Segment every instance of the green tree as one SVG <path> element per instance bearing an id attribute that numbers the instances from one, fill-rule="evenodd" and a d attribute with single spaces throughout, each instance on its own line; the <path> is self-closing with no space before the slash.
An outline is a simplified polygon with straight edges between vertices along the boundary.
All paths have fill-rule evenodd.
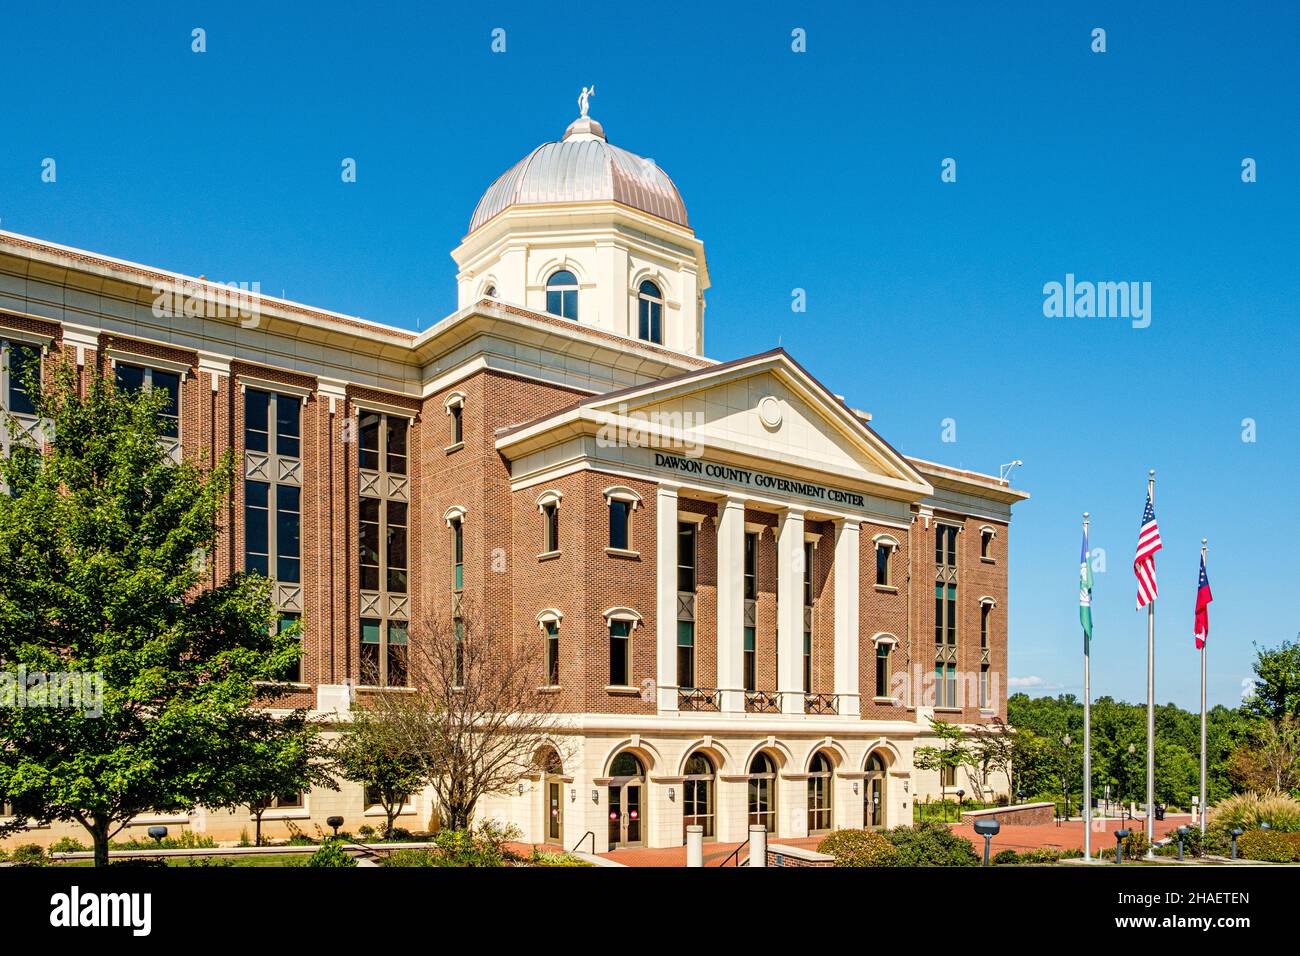
<path id="1" fill-rule="evenodd" d="M 351 712 L 351 721 L 335 745 L 334 757 L 337 768 L 343 777 L 366 788 L 384 809 L 386 818 L 384 835 L 391 838 L 395 820 L 404 802 L 428 782 L 424 759 L 407 742 L 405 730 L 413 716 L 408 710 L 413 704 L 407 695 L 399 694 L 372 705 L 355 705 Z"/>
<path id="2" fill-rule="evenodd" d="M 973 750 L 966 740 L 966 734 L 959 725 L 929 717 L 932 735 L 942 741 L 940 746 L 925 745 L 915 748 L 913 762 L 918 769 L 943 771 L 950 770 L 954 771 L 961 766 L 976 766 L 976 758 Z"/>
<path id="3" fill-rule="evenodd" d="M 238 574 L 217 585 L 205 571 L 233 479 L 229 455 L 208 475 L 192 464 L 174 462 L 161 445 L 163 392 L 126 395 L 95 374 L 80 388 L 74 367 L 56 365 L 44 386 L 29 380 L 43 429 L 45 447 L 21 449 L 0 464 L 9 493 L 0 496 L 0 670 L 13 685 L 24 671 L 82 675 L 91 695 L 84 706 L 0 707 L 0 791 L 22 817 L 39 822 L 76 821 L 91 834 L 97 866 L 107 863 L 109 839 L 133 817 L 146 811 L 177 812 L 202 804 L 220 805 L 235 788 L 243 758 L 231 741 L 300 731 L 254 705 L 274 699 L 281 689 L 271 681 L 301 653 L 292 637 L 273 635 L 268 581 Z"/>
<path id="4" fill-rule="evenodd" d="M 1253 665 L 1256 678 L 1255 690 L 1246 703 L 1249 710 L 1257 716 L 1278 719 L 1287 714 L 1300 717 L 1300 640 L 1284 642 L 1276 649 L 1261 649 L 1256 645 L 1256 660 Z"/>
<path id="5" fill-rule="evenodd" d="M 263 723 L 252 729 L 253 733 L 231 743 L 237 753 L 231 758 L 239 770 L 233 775 L 232 788 L 223 805 L 231 807 L 247 807 L 255 821 L 254 846 L 261 846 L 263 817 L 275 798 L 299 794 L 314 788 L 338 790 L 338 784 L 332 771 L 333 752 L 322 736 L 324 725 L 299 710 L 282 717 L 277 723 Z"/>

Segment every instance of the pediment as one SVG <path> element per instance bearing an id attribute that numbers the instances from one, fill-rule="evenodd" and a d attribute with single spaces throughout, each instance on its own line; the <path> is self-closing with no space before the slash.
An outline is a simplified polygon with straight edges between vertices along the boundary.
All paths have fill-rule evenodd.
<path id="1" fill-rule="evenodd" d="M 690 447 L 707 457 L 800 473 L 818 473 L 838 480 L 882 486 L 920 496 L 933 490 L 911 464 L 783 352 L 775 352 L 589 401 L 587 410 L 606 422 L 654 432 L 672 443 Z"/>

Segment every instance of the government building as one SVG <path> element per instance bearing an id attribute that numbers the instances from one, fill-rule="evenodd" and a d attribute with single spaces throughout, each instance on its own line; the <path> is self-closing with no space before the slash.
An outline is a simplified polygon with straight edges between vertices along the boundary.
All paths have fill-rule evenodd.
<path id="1" fill-rule="evenodd" d="M 540 688 L 558 712 L 556 737 L 539 748 L 535 772 L 478 805 L 478 816 L 515 824 L 526 841 L 592 849 L 681 846 L 687 824 L 703 825 L 707 840 L 744 841 L 749 824 L 765 824 L 774 837 L 802 837 L 837 828 L 910 824 L 915 802 L 1006 785 L 915 768 L 914 749 L 930 740 L 930 718 L 974 726 L 1006 717 L 1009 524 L 1012 506 L 1027 496 L 999 478 L 916 459 L 899 450 L 816 376 L 817 356 L 792 357 L 780 348 L 720 363 L 704 355 L 707 256 L 674 183 L 656 164 L 612 144 L 586 109 L 557 142 L 545 142 L 499 176 L 481 197 L 455 250 L 458 309 L 421 334 L 11 233 L 0 232 L 0 387 L 3 451 L 35 425 L 18 369 L 59 359 L 134 387 L 165 388 L 174 453 L 207 466 L 233 451 L 240 476 L 213 560 L 217 576 L 250 569 L 269 575 L 278 612 L 303 624 L 303 657 L 287 704 L 341 720 L 368 696 L 401 692 L 425 622 L 477 608 L 480 629 L 542 661 Z M 384 819 L 360 786 L 343 782 L 342 789 L 283 796 L 263 817 L 272 837 L 343 815 L 348 830 Z M 232 841 L 253 828 L 249 812 L 199 811 L 141 819 Z M 397 823 L 418 831 L 436 820 L 430 793 L 413 793 Z M 84 833 L 58 824 L 18 841 Z"/>

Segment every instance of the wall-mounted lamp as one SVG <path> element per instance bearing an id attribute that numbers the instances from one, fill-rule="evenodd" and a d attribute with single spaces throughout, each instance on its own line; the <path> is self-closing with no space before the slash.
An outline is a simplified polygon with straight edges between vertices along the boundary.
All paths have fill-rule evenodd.
<path id="1" fill-rule="evenodd" d="M 521 780 L 517 785 L 518 794 L 522 796 L 525 791 L 525 785 Z"/>
<path id="2" fill-rule="evenodd" d="M 903 784 L 903 789 L 905 793 L 911 792 L 909 787 L 910 781 L 904 779 Z"/>
<path id="3" fill-rule="evenodd" d="M 852 791 L 856 796 L 859 792 L 859 783 L 855 780 L 852 785 Z"/>
<path id="4" fill-rule="evenodd" d="M 576 802 L 577 796 L 577 791 L 576 787 L 571 788 L 571 802 Z"/>
<path id="5" fill-rule="evenodd" d="M 668 798 L 670 802 L 675 800 L 675 788 L 670 786 L 667 792 Z"/>
<path id="6" fill-rule="evenodd" d="M 599 803 L 599 793 L 598 789 L 591 789 L 591 798 L 593 803 Z"/>

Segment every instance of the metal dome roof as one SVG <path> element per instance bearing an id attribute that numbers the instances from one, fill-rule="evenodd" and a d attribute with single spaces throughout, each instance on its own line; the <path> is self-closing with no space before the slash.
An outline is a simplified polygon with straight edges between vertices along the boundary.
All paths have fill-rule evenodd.
<path id="1" fill-rule="evenodd" d="M 471 233 L 512 205 L 576 202 L 614 201 L 689 228 L 685 205 L 672 180 L 655 163 L 608 143 L 601 125 L 593 119 L 582 117 L 569 126 L 562 141 L 542 144 L 497 179 L 478 202 L 469 225 Z"/>

